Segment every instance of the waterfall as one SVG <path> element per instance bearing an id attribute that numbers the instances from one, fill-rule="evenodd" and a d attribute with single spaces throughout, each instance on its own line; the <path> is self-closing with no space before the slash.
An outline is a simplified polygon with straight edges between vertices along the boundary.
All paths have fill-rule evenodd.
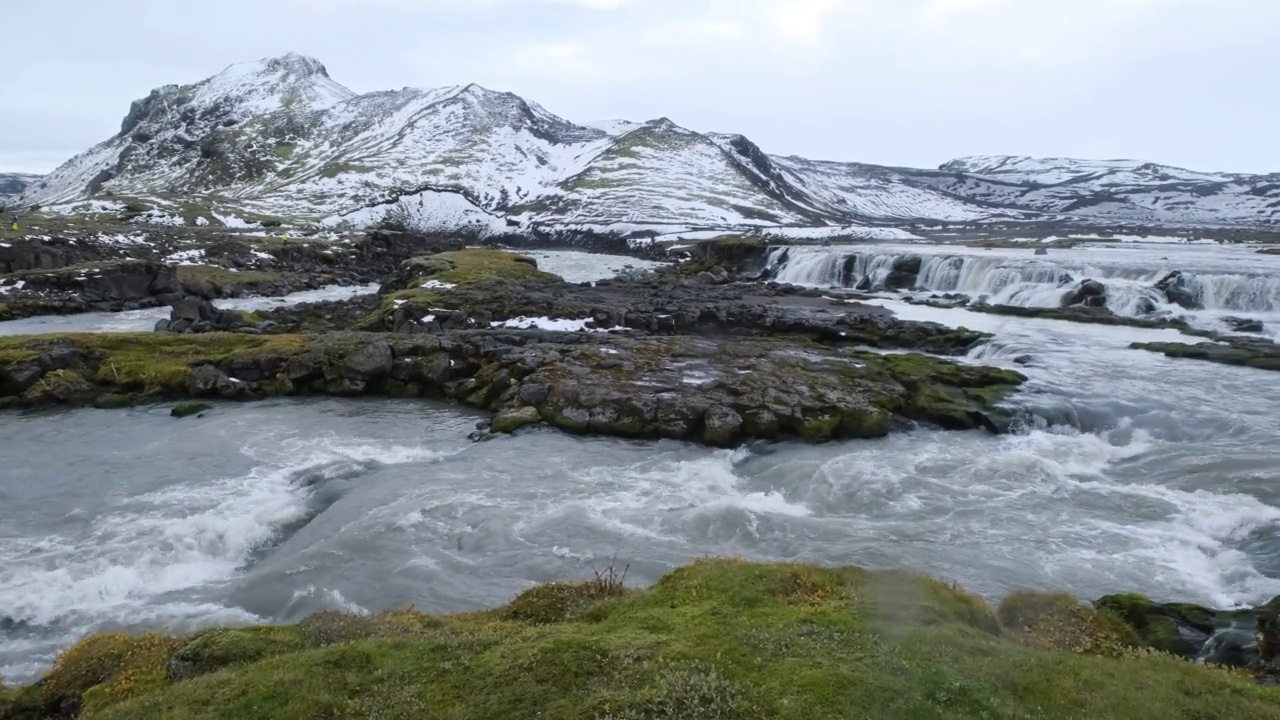
<path id="1" fill-rule="evenodd" d="M 1058 307 L 1065 296 L 1083 280 L 1094 279 L 1107 286 L 1107 307 L 1119 315 L 1138 316 L 1156 311 L 1183 312 L 1155 285 L 1175 267 L 1098 266 L 1060 261 L 1045 257 L 1012 257 L 1006 254 L 948 253 L 932 249 L 893 252 L 871 246 L 822 247 L 798 246 L 772 249 L 767 263 L 773 279 L 779 282 L 815 287 L 838 287 L 883 290 L 888 277 L 909 258 L 917 257 L 922 261 L 912 289 L 944 293 L 963 293 L 990 303 L 1026 307 Z M 1280 275 L 1213 274 L 1184 271 L 1180 283 L 1208 311 L 1248 313 L 1280 312 Z"/>

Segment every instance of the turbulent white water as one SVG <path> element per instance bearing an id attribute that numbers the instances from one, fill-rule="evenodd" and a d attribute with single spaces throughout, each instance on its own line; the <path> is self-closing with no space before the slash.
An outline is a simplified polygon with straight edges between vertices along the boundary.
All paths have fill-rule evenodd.
<path id="1" fill-rule="evenodd" d="M 1086 279 L 1098 280 L 1107 287 L 1107 307 L 1119 315 L 1187 315 L 1215 327 L 1222 317 L 1243 314 L 1252 317 L 1271 316 L 1280 322 L 1280 256 L 1258 255 L 1249 248 L 1190 246 L 1127 247 L 1098 245 L 1049 251 L 1049 255 L 1036 257 L 1030 249 L 988 249 L 953 246 L 899 246 L 867 245 L 779 248 L 772 251 L 768 262 L 776 281 L 817 287 L 882 288 L 895 263 L 912 256 L 922 258 L 914 290 L 942 293 L 961 293 L 996 304 L 1030 307 L 1059 307 L 1068 293 Z M 1182 271 L 1187 287 L 1204 309 L 1190 312 L 1172 302 L 1155 285 L 1174 271 Z"/>
<path id="2" fill-rule="evenodd" d="M 430 612 L 470 609 L 503 603 L 533 582 L 583 577 L 615 556 L 631 565 L 628 580 L 641 585 L 698 556 L 718 555 L 916 569 L 958 582 L 994 599 L 1018 587 L 1063 589 L 1088 599 L 1123 590 L 1219 606 L 1255 604 L 1280 593 L 1280 384 L 1275 373 L 1171 358 L 1127 348 L 1132 341 L 1185 339 L 1177 333 L 997 316 L 879 301 L 905 317 L 966 326 L 996 335 L 964 361 L 1015 367 L 1031 378 L 1011 403 L 1026 418 L 1020 434 L 1002 436 L 921 429 L 880 440 L 808 445 L 789 443 L 730 452 L 683 445 L 575 437 L 541 430 L 474 444 L 465 438 L 479 416 L 465 410 L 419 401 L 303 399 L 220 405 L 202 418 L 171 419 L 167 407 L 0 415 L 0 591 L 0 676 L 17 683 L 32 680 L 66 644 L 94 630 L 160 628 L 182 633 L 208 624 L 290 622 L 322 608 L 374 611 L 411 602 Z M 1212 270 L 1216 257 L 1187 270 Z"/>

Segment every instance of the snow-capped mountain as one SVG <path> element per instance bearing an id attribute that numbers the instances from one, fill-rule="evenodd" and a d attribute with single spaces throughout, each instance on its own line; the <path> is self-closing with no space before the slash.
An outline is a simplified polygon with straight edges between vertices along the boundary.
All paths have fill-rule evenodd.
<path id="1" fill-rule="evenodd" d="M 1204 225 L 1251 225 L 1272 226 L 1280 224 L 1280 174 L 1256 175 L 1203 172 L 1133 160 L 1086 161 L 1062 158 L 1041 159 L 1011 156 L 981 156 L 954 160 L 941 166 L 938 173 L 916 173 L 914 180 L 925 186 L 974 201 L 1003 205 L 1015 205 L 1041 212 L 1068 215 L 1079 218 L 1133 223 Z"/>
<path id="2" fill-rule="evenodd" d="M 643 123 L 619 120 L 574 124 L 521 97 L 472 85 L 356 94 L 333 81 L 320 61 L 293 54 L 235 65 L 195 85 L 163 87 L 134 102 L 117 135 L 74 158 L 23 192 L 18 201 L 68 211 L 150 206 L 141 219 L 234 225 L 270 214 L 300 223 L 365 226 L 392 215 L 422 229 L 494 234 L 567 229 L 619 234 L 757 229 L 809 237 L 831 234 L 893 235 L 893 225 L 1070 222 L 1256 226 L 1280 225 L 1280 177 L 1200 173 L 1137 162 L 985 157 L 959 159 L 932 171 L 770 156 L 744 136 L 691 131 L 664 118 Z"/>
<path id="3" fill-rule="evenodd" d="M 22 193 L 27 187 L 40 180 L 40 176 L 31 174 L 17 173 L 0 173 L 0 206 L 4 206 L 10 198 L 14 198 Z"/>

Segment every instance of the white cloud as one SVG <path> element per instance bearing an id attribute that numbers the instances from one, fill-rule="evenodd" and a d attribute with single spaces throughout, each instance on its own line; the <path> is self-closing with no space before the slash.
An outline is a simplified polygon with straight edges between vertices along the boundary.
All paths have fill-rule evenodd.
<path id="1" fill-rule="evenodd" d="M 81 149 L 116 132 L 129 101 L 164 83 L 195 81 L 236 61 L 299 51 L 322 59 L 335 79 L 361 92 L 412 85 L 435 86 L 472 82 L 521 94 L 570 119 L 669 117 L 694 129 L 744 132 L 768 151 L 871 162 L 934 165 L 956 155 L 984 152 L 1056 155 L 1091 152 L 1218 169 L 1280 170 L 1280 146 L 1260 140 L 1274 134 L 1268 120 L 1280 114 L 1280 98 L 1264 91 L 1274 73 L 1274 39 L 1280 31 L 1280 3 L 1273 0 L 262 0 L 221 0 L 217 3 L 155 3 L 150 0 L 66 0 L 62 3 L 19 3 L 6 19 L 26 31 L 9 37 L 5 93 L 0 94 L 0 167 Z M 108 65 L 94 49 L 96 37 L 135 37 L 142 16 L 150 42 L 121 44 Z M 54 43 L 61 49 L 55 59 L 43 50 Z"/>
<path id="2" fill-rule="evenodd" d="M 846 0 L 778 0 L 771 11 L 771 18 L 777 30 L 786 38 L 797 41 L 812 41 L 818 37 L 830 15 L 836 11 L 846 8 L 850 3 Z"/>

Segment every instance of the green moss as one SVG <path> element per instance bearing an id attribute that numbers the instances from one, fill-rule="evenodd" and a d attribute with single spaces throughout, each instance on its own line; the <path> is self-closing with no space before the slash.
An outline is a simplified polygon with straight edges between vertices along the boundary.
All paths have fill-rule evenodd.
<path id="1" fill-rule="evenodd" d="M 97 391 L 81 374 L 69 369 L 59 369 L 47 373 L 30 388 L 25 395 L 28 399 L 33 400 L 53 401 L 70 404 L 82 404 L 96 395 Z"/>
<path id="2" fill-rule="evenodd" d="M 81 706 L 86 716 L 139 694 L 143 694 L 164 686 L 164 667 L 171 655 L 181 643 L 180 639 L 153 634 L 136 637 L 122 634 L 107 634 L 90 637 L 65 651 L 38 686 L 43 706 L 52 708 Z"/>
<path id="3" fill-rule="evenodd" d="M 410 261 L 410 266 L 419 286 L 432 280 L 447 284 L 467 284 L 490 280 L 498 280 L 516 282 L 535 282 L 558 283 L 564 280 L 557 275 L 538 270 L 536 265 L 522 256 L 508 252 L 484 248 L 476 248 L 448 252 L 416 258 Z"/>
<path id="4" fill-rule="evenodd" d="M 212 406 L 206 403 L 192 402 L 180 403 L 171 409 L 170 415 L 175 418 L 183 418 L 202 413 L 212 409 Z"/>
<path id="5" fill-rule="evenodd" d="M 281 142 L 276 145 L 274 149 L 274 153 L 277 158 L 288 160 L 293 156 L 296 149 L 296 144 L 291 142 Z"/>
<path id="6" fill-rule="evenodd" d="M 89 333 L 40 336 L 19 336 L 0 338 L 0 368 L 12 363 L 30 362 L 57 345 L 69 346 L 80 354 L 82 366 L 49 373 L 28 392 L 51 392 L 62 401 L 61 395 L 95 391 L 84 378 L 89 377 L 98 382 L 111 385 L 126 393 L 138 393 L 144 396 L 179 394 L 185 389 L 192 366 L 203 364 L 219 364 L 238 355 L 271 354 L 286 355 L 301 350 L 306 338 L 296 335 L 270 335 L 258 336 L 224 333 L 174 335 L 150 333 Z"/>
<path id="7" fill-rule="evenodd" d="M 999 631 L 985 602 L 948 585 L 918 575 L 792 564 L 761 565 L 735 560 L 704 560 L 674 571 L 643 592 L 565 583 L 536 588 L 493 611 L 435 618 L 407 610 L 395 622 L 329 613 L 323 619 L 325 642 L 303 627 L 211 632 L 204 643 L 226 649 L 208 667 L 215 672 L 137 692 L 128 699 L 94 708 L 85 718 L 159 719 L 373 717 L 621 719 L 750 718 L 1123 718 L 1220 717 L 1280 718 L 1280 691 L 1254 685 L 1239 676 L 1160 655 L 1117 653 L 1107 658 L 1060 648 L 1025 633 L 1048 618 L 1087 617 L 1091 610 L 1055 597 L 1009 600 L 1000 614 L 1019 626 Z M 82 675 L 71 691 L 95 692 L 94 682 L 113 675 L 112 667 Z"/>
<path id="8" fill-rule="evenodd" d="M 1198 605 L 1177 603 L 1159 604 L 1144 596 L 1132 594 L 1106 596 L 1094 603 L 1096 608 L 1110 612 L 1128 624 L 1146 644 L 1159 650 L 1189 657 L 1197 654 L 1200 644 L 1184 637 L 1179 631 L 1179 626 L 1191 628 L 1210 635 L 1216 626 L 1214 611 Z"/>
<path id="9" fill-rule="evenodd" d="M 266 627 L 234 629 L 212 629 L 199 633 L 174 653 L 168 665 L 169 679 L 185 679 L 213 672 L 224 668 L 256 662 L 266 658 L 304 649 L 306 645 L 304 632 L 296 627 Z"/>
<path id="10" fill-rule="evenodd" d="M 491 431 L 497 433 L 512 433 L 524 427 L 535 424 L 540 423 L 542 420 L 537 409 L 533 407 L 523 407 L 502 412 L 495 416 L 491 423 Z"/>
<path id="11" fill-rule="evenodd" d="M 799 428 L 799 434 L 802 439 L 813 441 L 827 440 L 833 437 L 841 426 L 842 420 L 842 414 L 836 410 L 830 413 L 804 417 Z"/>

